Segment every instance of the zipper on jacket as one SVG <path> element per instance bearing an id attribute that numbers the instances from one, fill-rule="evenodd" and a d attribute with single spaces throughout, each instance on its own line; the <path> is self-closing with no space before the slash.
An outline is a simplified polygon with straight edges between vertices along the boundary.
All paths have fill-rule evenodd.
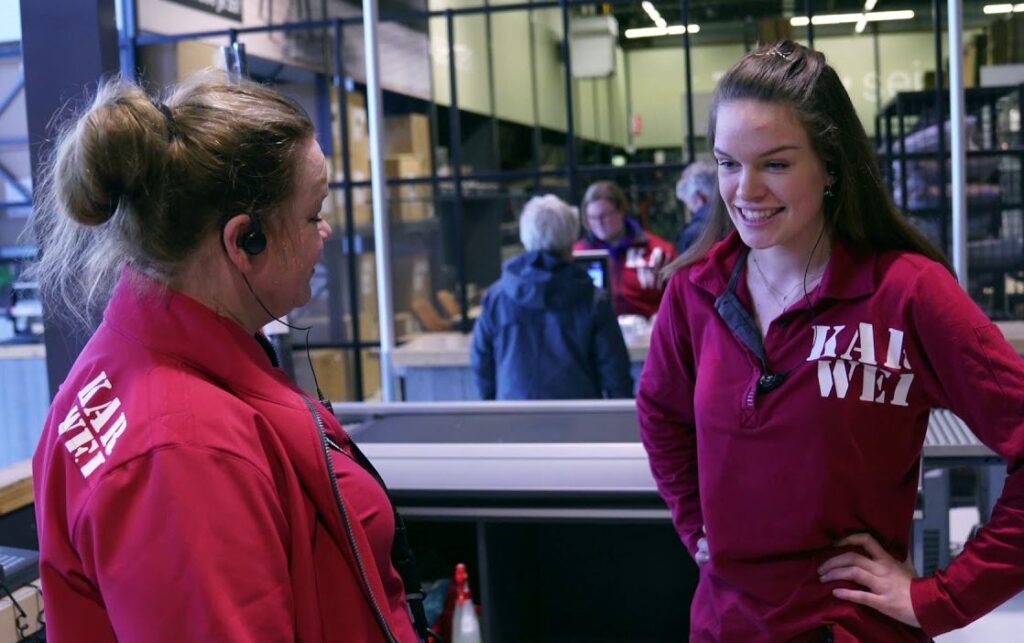
<path id="1" fill-rule="evenodd" d="M 345 452 L 327 434 L 323 421 L 312 402 L 304 395 L 302 396 L 313 416 L 321 439 L 322 450 L 329 474 L 331 489 L 345 529 L 346 537 L 354 555 L 361 580 L 378 623 L 389 643 L 398 643 L 370 586 L 366 567 L 357 544 L 349 515 L 341 497 L 332 460 L 329 451 L 332 446 L 340 451 Z"/>

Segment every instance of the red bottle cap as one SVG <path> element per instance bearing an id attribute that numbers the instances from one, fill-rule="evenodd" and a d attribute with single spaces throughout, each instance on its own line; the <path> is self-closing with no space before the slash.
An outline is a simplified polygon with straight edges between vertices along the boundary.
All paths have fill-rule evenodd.
<path id="1" fill-rule="evenodd" d="M 465 565 L 461 563 L 456 565 L 455 574 L 455 579 L 457 594 L 457 602 L 461 604 L 472 598 L 470 589 L 468 583 L 468 573 L 466 572 Z"/>

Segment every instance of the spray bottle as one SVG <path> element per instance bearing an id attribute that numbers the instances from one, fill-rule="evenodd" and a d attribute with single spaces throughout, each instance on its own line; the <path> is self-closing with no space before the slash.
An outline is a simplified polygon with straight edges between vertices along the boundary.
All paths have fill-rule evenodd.
<path id="1" fill-rule="evenodd" d="M 481 643 L 481 637 L 480 626 L 468 581 L 468 576 L 464 564 L 458 563 L 455 570 L 455 580 L 457 593 L 456 602 L 452 623 L 452 634 L 451 643 Z"/>

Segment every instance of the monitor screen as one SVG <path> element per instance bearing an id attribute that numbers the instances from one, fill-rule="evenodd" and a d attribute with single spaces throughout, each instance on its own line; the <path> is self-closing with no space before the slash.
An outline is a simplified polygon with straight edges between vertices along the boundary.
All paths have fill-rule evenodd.
<path id="1" fill-rule="evenodd" d="M 573 252 L 573 262 L 578 265 L 586 271 L 597 288 L 601 288 L 606 290 L 610 290 L 610 274 L 609 255 L 607 250 L 579 250 Z"/>

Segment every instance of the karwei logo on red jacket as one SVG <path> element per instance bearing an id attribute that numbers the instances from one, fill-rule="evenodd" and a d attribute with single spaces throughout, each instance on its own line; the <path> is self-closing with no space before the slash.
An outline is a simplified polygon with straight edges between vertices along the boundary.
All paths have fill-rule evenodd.
<path id="1" fill-rule="evenodd" d="M 121 406 L 121 400 L 113 394 L 112 386 L 105 372 L 101 372 L 98 376 L 86 384 L 76 395 L 77 402 L 69 411 L 57 430 L 67 449 L 72 455 L 83 476 L 87 478 L 102 464 L 111 453 L 118 439 L 127 428 L 127 420 L 123 411 L 119 413 Z"/>
<path id="2" fill-rule="evenodd" d="M 847 330 L 845 325 L 831 326 L 813 325 L 813 343 L 807 361 L 818 361 L 818 379 L 821 397 L 829 397 L 834 393 L 837 398 L 845 399 L 851 384 L 859 373 L 861 379 L 860 400 L 878 403 L 886 403 L 897 406 L 908 406 L 907 400 L 914 377 L 907 355 L 903 348 L 904 331 L 889 327 L 887 337 L 877 338 L 883 341 L 877 343 L 873 324 L 861 322 L 858 327 Z M 884 361 L 880 366 L 877 358 L 884 355 Z M 838 346 L 845 346 L 845 350 L 839 354 Z"/>

